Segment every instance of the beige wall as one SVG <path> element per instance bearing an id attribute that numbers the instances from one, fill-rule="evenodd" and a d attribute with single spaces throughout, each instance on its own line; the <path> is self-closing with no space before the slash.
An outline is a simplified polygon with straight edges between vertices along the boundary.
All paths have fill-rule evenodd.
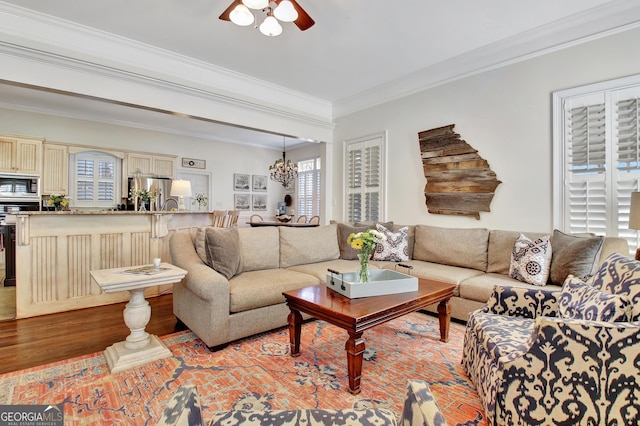
<path id="1" fill-rule="evenodd" d="M 342 164 L 343 141 L 386 130 L 388 134 L 387 147 L 387 218 L 398 223 L 418 223 L 452 227 L 481 227 L 530 231 L 544 231 L 552 229 L 552 120 L 551 95 L 553 91 L 640 73 L 640 55 L 636 55 L 640 29 L 635 29 L 485 72 L 344 117 L 336 120 L 333 152 L 336 168 L 334 176 L 335 205 L 332 216 L 340 219 L 343 215 Z M 497 189 L 489 213 L 482 213 L 479 221 L 474 218 L 428 214 L 426 210 L 423 189 L 426 182 L 422 171 L 417 132 L 454 123 L 455 130 L 486 159 L 502 183 Z"/>

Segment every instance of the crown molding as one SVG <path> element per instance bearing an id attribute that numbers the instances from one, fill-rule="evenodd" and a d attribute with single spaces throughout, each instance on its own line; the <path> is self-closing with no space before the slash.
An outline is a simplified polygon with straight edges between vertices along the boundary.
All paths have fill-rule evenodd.
<path id="1" fill-rule="evenodd" d="M 502 67 L 583 43 L 640 27 L 640 3 L 636 0 L 617 0 L 581 13 L 519 34 L 515 36 L 460 55 L 408 75 L 400 79 L 381 84 L 361 93 L 341 99 L 333 103 L 334 119 L 461 79 L 466 77 Z"/>
<path id="2" fill-rule="evenodd" d="M 197 96 L 213 97 L 236 103 L 245 107 L 266 108 L 272 112 L 327 123 L 331 120 L 331 102 L 204 62 L 109 33 L 59 19 L 0 1 L 0 38 L 6 47 L 11 45 L 14 51 L 21 49 L 33 56 L 38 52 L 44 57 L 55 58 L 59 66 L 77 67 L 81 64 L 85 72 L 104 74 L 108 70 L 114 75 L 119 73 L 130 78 L 134 76 L 141 81 L 175 89 L 179 87 L 184 91 Z"/>

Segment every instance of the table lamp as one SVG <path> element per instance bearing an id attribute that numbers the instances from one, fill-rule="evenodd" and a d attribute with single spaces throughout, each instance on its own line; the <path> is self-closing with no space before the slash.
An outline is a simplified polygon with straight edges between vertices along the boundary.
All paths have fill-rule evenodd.
<path id="1" fill-rule="evenodd" d="M 629 218 L 629 229 L 640 230 L 640 192 L 632 192 L 631 195 L 630 209 Z M 636 250 L 635 259 L 640 261 L 640 247 Z"/>
<path id="2" fill-rule="evenodd" d="M 179 201 L 178 210 L 180 211 L 184 211 L 186 210 L 184 202 L 184 196 L 190 197 L 192 195 L 191 190 L 191 185 L 190 181 L 184 180 L 173 180 L 171 187 L 170 196 L 177 196 Z"/>

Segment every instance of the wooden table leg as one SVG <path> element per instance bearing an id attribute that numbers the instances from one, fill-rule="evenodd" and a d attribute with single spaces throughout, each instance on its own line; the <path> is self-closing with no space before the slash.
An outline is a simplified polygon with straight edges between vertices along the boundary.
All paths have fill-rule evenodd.
<path id="1" fill-rule="evenodd" d="M 290 337 L 290 341 L 291 357 L 298 357 L 300 354 L 300 346 L 301 334 L 302 316 L 300 311 L 291 308 L 291 312 L 288 316 L 289 331 Z"/>
<path id="2" fill-rule="evenodd" d="M 449 338 L 449 331 L 451 314 L 451 310 L 450 299 L 447 299 L 440 302 L 437 309 L 438 311 L 441 340 L 443 342 L 448 342 Z"/>
<path id="3" fill-rule="evenodd" d="M 363 358 L 365 347 L 364 339 L 362 339 L 363 332 L 356 333 L 354 332 L 349 332 L 349 338 L 345 346 L 347 355 L 349 386 L 349 390 L 353 395 L 360 393 L 360 388 Z"/>

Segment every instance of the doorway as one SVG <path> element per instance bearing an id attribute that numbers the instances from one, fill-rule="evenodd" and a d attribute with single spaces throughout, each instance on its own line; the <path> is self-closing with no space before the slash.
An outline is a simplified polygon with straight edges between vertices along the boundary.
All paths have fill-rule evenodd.
<path id="1" fill-rule="evenodd" d="M 192 197 L 185 197 L 184 201 L 187 210 L 197 210 L 197 205 L 192 202 L 197 194 L 204 194 L 208 200 L 208 206 L 201 209 L 204 211 L 211 210 L 212 191 L 211 184 L 211 172 L 179 171 L 178 171 L 177 175 L 179 179 L 186 180 L 191 183 L 191 189 Z"/>

